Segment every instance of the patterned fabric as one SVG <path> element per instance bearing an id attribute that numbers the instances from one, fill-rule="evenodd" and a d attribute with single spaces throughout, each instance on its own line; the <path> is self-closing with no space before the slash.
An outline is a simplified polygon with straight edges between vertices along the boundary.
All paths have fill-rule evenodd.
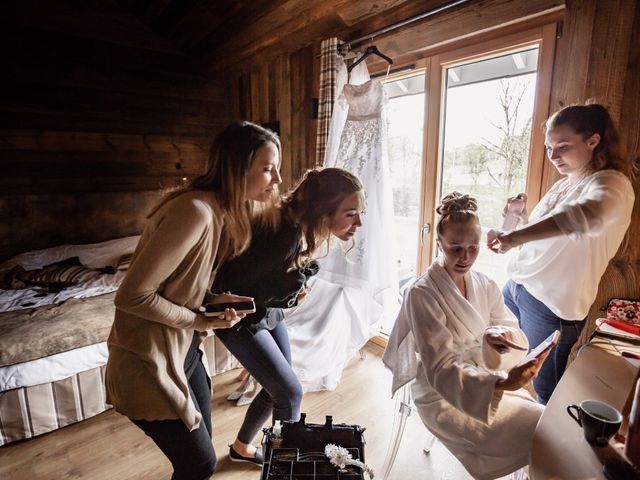
<path id="1" fill-rule="evenodd" d="M 115 309 L 114 302 L 115 292 L 85 299 L 70 299 L 61 304 L 28 309 L 0 314 L 0 366 L 6 366 L 30 361 L 106 341 L 112 325 Z"/>
<path id="2" fill-rule="evenodd" d="M 129 268 L 133 255 L 133 253 L 129 253 L 121 256 L 118 261 L 116 268 L 118 270 L 126 270 Z"/>
<path id="3" fill-rule="evenodd" d="M 607 318 L 629 322 L 635 324 L 640 324 L 640 300 L 632 301 L 634 300 L 616 299 L 612 299 L 607 308 Z"/>
<path id="4" fill-rule="evenodd" d="M 113 407 L 105 402 L 104 380 L 105 365 L 78 373 L 58 381 L 0 392 L 0 446 L 15 441 L 30 438 L 87 419 Z M 208 359 L 210 372 L 212 376 L 240 367 L 239 363 L 228 351 L 216 336 L 208 336 L 203 345 Z"/>
<path id="5" fill-rule="evenodd" d="M 64 379 L 50 383 L 5 391 L 0 393 L 0 446 L 18 440 L 30 438 L 89 418 L 112 407 L 105 403 L 103 372 L 104 366 L 85 371 Z"/>
<path id="6" fill-rule="evenodd" d="M 60 282 L 74 284 L 89 282 L 99 277 L 102 273 L 98 270 L 90 269 L 82 265 L 63 265 L 61 266 L 54 266 L 46 267 L 39 271 L 33 273 L 29 272 L 28 279 L 29 283 L 40 285 Z"/>
<path id="7" fill-rule="evenodd" d="M 336 88 L 337 82 L 338 62 L 339 56 L 337 50 L 339 40 L 334 37 L 322 41 L 321 46 L 321 60 L 320 83 L 318 111 L 318 120 L 316 150 L 316 165 L 323 166 L 326 144 L 329 134 L 329 130 L 332 112 L 336 97 L 339 93 Z"/>

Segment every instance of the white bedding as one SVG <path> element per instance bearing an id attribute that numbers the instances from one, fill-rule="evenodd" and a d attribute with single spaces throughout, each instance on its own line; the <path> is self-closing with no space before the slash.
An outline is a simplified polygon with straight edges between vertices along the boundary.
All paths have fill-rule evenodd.
<path id="1" fill-rule="evenodd" d="M 92 244 L 80 245 L 63 245 L 24 253 L 13 257 L 0 265 L 0 272 L 19 264 L 27 270 L 37 269 L 53 263 L 78 256 L 82 264 L 90 268 L 97 268 L 116 265 L 121 255 L 133 252 L 139 240 L 140 236 L 131 236 Z"/>
<path id="2" fill-rule="evenodd" d="M 30 361 L 3 367 L 0 367 L 0 392 L 12 389 L 48 383 L 69 377 L 77 373 L 101 366 L 107 363 L 108 351 L 106 341 Z"/>
<path id="3" fill-rule="evenodd" d="M 106 341 L 42 358 L 0 368 L 0 392 L 12 389 L 43 384 L 67 378 L 77 373 L 101 366 L 107 362 L 108 352 Z M 111 265 L 116 266 L 121 255 L 133 253 L 140 236 L 132 236 L 93 244 L 81 245 L 65 245 L 24 253 L 10 259 L 0 265 L 0 273 L 16 265 L 20 265 L 27 270 L 34 270 L 73 257 L 78 257 L 83 265 L 92 268 L 99 268 Z M 0 290 L 0 312 L 4 312 L 58 303 L 71 298 L 87 298 L 115 291 L 123 280 L 126 271 L 119 271 L 112 275 L 102 275 L 94 280 L 66 288 L 60 292 L 43 295 L 42 289 L 36 287 L 18 290 Z"/>
<path id="4" fill-rule="evenodd" d="M 85 298 L 92 297 L 112 292 L 116 290 L 124 278 L 126 272 L 119 271 L 111 275 L 102 275 L 93 281 L 71 286 L 64 289 L 57 293 L 43 293 L 43 289 L 38 287 L 34 287 L 16 290 L 6 290 L 0 289 L 0 312 L 6 312 L 60 303 L 70 298 Z"/>
<path id="5" fill-rule="evenodd" d="M 26 270 L 34 270 L 73 257 L 78 257 L 83 265 L 92 268 L 99 268 L 107 266 L 116 266 L 120 257 L 125 254 L 132 253 L 135 249 L 140 236 L 132 236 L 93 244 L 81 245 L 65 245 L 24 253 L 12 258 L 0 265 L 0 272 L 5 271 L 16 265 L 20 265 Z M 112 275 L 102 275 L 94 280 L 81 284 L 68 287 L 57 293 L 44 293 L 42 288 L 34 287 L 17 290 L 6 290 L 0 289 L 0 312 L 4 312 L 53 304 L 62 302 L 70 298 L 86 298 L 104 294 L 117 290 L 125 275 L 125 271 L 119 271 Z"/>

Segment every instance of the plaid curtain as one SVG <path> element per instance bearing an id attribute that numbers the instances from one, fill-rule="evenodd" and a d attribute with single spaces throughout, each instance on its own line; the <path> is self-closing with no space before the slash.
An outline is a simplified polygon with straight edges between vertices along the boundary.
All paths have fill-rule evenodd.
<path id="1" fill-rule="evenodd" d="M 321 59 L 320 82 L 318 110 L 318 122 L 316 148 L 316 165 L 320 166 L 324 163 L 324 158 L 333 108 L 338 92 L 336 92 L 336 85 L 338 66 L 338 56 L 337 47 L 340 41 L 334 37 L 321 41 Z"/>

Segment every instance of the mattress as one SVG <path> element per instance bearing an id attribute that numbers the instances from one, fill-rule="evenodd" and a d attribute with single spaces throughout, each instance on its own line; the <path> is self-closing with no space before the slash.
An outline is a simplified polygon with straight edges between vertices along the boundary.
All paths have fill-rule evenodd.
<path id="1" fill-rule="evenodd" d="M 105 400 L 104 383 L 104 371 L 108 355 L 106 342 L 78 349 L 16 365 L 0 368 L 0 381 L 11 388 L 0 392 L 0 445 L 37 436 L 86 419 L 112 408 Z M 217 337 L 210 336 L 205 339 L 204 346 L 208 361 L 211 376 L 240 366 L 239 362 L 229 353 Z"/>
<path id="2" fill-rule="evenodd" d="M 105 365 L 108 358 L 108 350 L 106 342 L 100 342 L 49 356 L 7 366 L 0 368 L 0 392 L 13 389 L 34 386 L 65 379 L 79 372 L 90 370 Z"/>
<path id="3" fill-rule="evenodd" d="M 0 445 L 19 440 L 27 439 L 89 418 L 112 407 L 105 402 L 104 385 L 104 365 L 85 371 L 76 373 L 66 378 L 52 382 L 0 392 Z"/>
<path id="4" fill-rule="evenodd" d="M 105 402 L 104 381 L 104 369 L 108 358 L 107 339 L 114 316 L 113 297 L 124 276 L 124 271 L 98 277 L 82 285 L 75 285 L 60 292 L 49 294 L 36 287 L 19 290 L 0 290 L 0 336 L 0 445 L 42 434 L 91 417 L 112 407 Z M 139 237 L 128 237 L 90 245 L 68 245 L 22 254 L 0 265 L 0 273 L 18 264 L 27 270 L 33 270 L 76 256 L 84 266 L 94 268 L 116 266 L 122 255 L 133 253 Z M 212 375 L 240 366 L 216 337 L 210 336 L 205 339 L 204 347 Z"/>
<path id="5" fill-rule="evenodd" d="M 123 270 L 112 274 L 92 276 L 89 281 L 52 293 L 38 286 L 16 290 L 0 290 L 0 386 L 0 445 L 32 437 L 85 419 L 111 408 L 105 401 L 103 375 L 108 356 L 106 341 L 114 315 L 113 297 L 125 274 Z M 133 252 L 139 237 L 128 237 L 89 245 L 65 245 L 21 254 L 0 265 L 0 272 L 5 272 L 18 264 L 26 270 L 35 270 L 76 256 L 84 266 L 94 269 L 117 265 L 122 256 Z"/>
<path id="6" fill-rule="evenodd" d="M 0 313 L 0 366 L 7 366 L 65 352 L 73 349 L 106 341 L 112 325 L 115 311 L 114 301 L 115 291 L 108 294 L 90 298 L 70 299 L 60 304 L 44 306 L 37 308 Z"/>
<path id="7" fill-rule="evenodd" d="M 115 267 L 122 256 L 133 253 L 140 236 L 133 236 L 87 245 L 64 245 L 20 254 L 0 264 L 0 275 L 18 264 L 26 270 L 35 270 L 76 256 L 84 266 L 91 268 Z M 0 312 L 5 312 L 60 303 L 71 298 L 87 298 L 112 292 L 117 289 L 125 275 L 125 271 L 118 271 L 111 275 L 101 275 L 88 282 L 68 287 L 56 293 L 49 293 L 38 287 L 34 287 L 16 290 L 0 290 Z"/>

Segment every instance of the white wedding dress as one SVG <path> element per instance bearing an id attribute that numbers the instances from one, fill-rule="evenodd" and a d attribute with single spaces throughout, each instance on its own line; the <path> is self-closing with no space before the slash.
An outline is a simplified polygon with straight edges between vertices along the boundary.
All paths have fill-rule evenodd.
<path id="1" fill-rule="evenodd" d="M 350 251 L 351 243 L 335 240 L 336 245 L 328 253 L 322 248 L 316 253 L 320 266 L 320 273 L 310 283 L 312 291 L 299 307 L 284 312 L 291 341 L 293 367 L 306 391 L 331 390 L 336 388 L 346 363 L 370 338 L 378 333 L 380 322 L 387 317 L 395 318 L 399 308 L 395 249 L 391 233 L 393 225 L 392 194 L 389 179 L 387 154 L 385 109 L 387 100 L 386 93 L 379 81 L 370 79 L 363 61 L 351 74 L 351 83 L 345 85 L 334 107 L 325 157 L 324 167 L 341 167 L 357 175 L 364 185 L 366 202 L 361 226 L 357 232 L 355 245 Z M 345 77 L 343 65 L 343 75 L 338 74 L 338 82 Z"/>

